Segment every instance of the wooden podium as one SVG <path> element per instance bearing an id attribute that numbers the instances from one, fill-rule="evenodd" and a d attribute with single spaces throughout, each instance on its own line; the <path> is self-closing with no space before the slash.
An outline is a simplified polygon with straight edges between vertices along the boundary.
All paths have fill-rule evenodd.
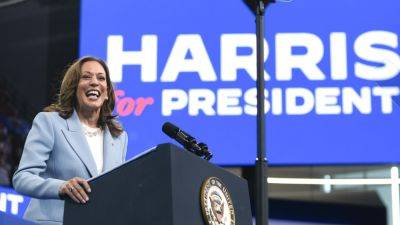
<path id="1" fill-rule="evenodd" d="M 64 225 L 75 225 L 79 224 L 94 225 L 203 225 L 208 223 L 203 217 L 200 197 L 203 183 L 210 177 L 216 177 L 225 184 L 230 195 L 235 215 L 235 224 L 242 225 L 252 225 L 252 218 L 248 190 L 247 181 L 232 174 L 200 158 L 189 152 L 171 144 L 161 144 L 154 149 L 88 182 L 91 186 L 90 201 L 85 204 L 78 204 L 66 200 L 64 215 Z M 234 225 L 231 223 L 223 225 Z"/>

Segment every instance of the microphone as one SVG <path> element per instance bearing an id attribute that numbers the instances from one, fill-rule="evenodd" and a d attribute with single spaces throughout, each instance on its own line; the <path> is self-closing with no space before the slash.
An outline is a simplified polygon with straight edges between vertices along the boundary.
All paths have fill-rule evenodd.
<path id="1" fill-rule="evenodd" d="M 212 158 L 212 154 L 210 153 L 206 144 L 202 143 L 197 143 L 196 139 L 173 124 L 169 122 L 165 122 L 162 127 L 162 130 L 166 135 L 175 140 L 179 143 L 186 149 L 191 152 L 201 157 L 204 157 L 204 159 L 209 160 Z"/>

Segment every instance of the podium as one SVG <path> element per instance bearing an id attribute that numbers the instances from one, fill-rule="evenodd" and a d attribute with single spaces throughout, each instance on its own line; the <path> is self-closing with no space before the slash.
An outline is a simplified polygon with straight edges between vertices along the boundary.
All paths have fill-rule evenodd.
<path id="1" fill-rule="evenodd" d="M 223 225 L 252 225 L 252 219 L 247 181 L 208 162 L 185 150 L 171 144 L 160 144 L 155 149 L 89 181 L 92 191 L 89 196 L 90 200 L 85 204 L 78 204 L 69 200 L 65 201 L 64 220 L 64 225 L 74 225 L 78 224 L 93 225 L 199 225 L 208 224 L 203 214 L 204 208 L 201 203 L 202 186 L 207 178 L 216 177 L 225 185 L 229 193 L 234 211 L 235 222 Z"/>

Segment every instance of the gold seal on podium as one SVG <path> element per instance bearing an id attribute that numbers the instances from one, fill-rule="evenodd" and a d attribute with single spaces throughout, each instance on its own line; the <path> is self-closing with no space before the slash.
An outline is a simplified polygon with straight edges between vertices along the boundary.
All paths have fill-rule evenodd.
<path id="1" fill-rule="evenodd" d="M 202 185 L 200 198 L 202 211 L 204 220 L 206 221 L 208 225 L 235 225 L 235 214 L 233 204 L 229 193 L 227 188 L 219 178 L 215 177 L 209 177 L 204 181 Z"/>

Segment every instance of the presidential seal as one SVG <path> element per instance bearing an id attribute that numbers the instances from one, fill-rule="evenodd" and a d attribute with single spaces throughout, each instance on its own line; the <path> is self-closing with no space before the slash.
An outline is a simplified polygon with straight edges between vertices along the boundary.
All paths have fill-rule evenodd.
<path id="1" fill-rule="evenodd" d="M 228 191 L 226 186 L 222 182 L 221 180 L 216 177 L 209 177 L 204 181 L 202 185 L 200 198 L 202 211 L 204 220 L 206 221 L 208 225 L 235 225 L 235 214 L 234 209 L 231 198 Z"/>

